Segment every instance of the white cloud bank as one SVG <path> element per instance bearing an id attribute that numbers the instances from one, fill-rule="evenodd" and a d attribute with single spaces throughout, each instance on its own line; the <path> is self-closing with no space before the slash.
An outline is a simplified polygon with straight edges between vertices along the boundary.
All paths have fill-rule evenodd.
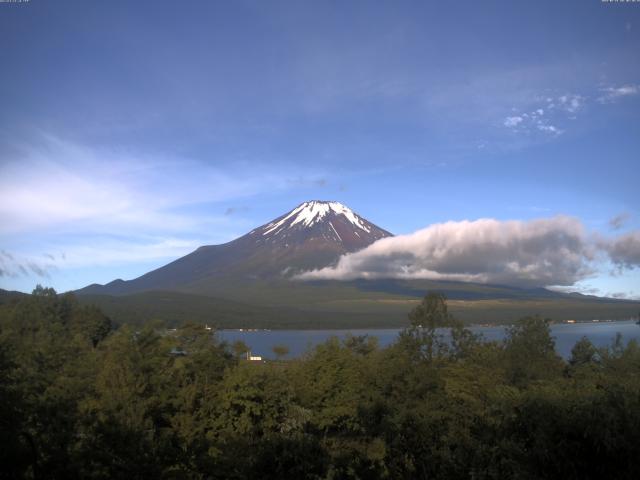
<path id="1" fill-rule="evenodd" d="M 636 236 L 619 244 L 614 241 L 602 247 L 577 219 L 564 216 L 528 221 L 502 221 L 487 219 L 436 224 L 411 234 L 382 239 L 363 250 L 342 256 L 336 266 L 303 273 L 297 277 L 302 280 L 325 279 L 349 280 L 359 278 L 439 279 L 532 287 L 556 285 L 571 285 L 596 273 L 593 264 L 597 257 L 611 248 L 611 257 L 627 266 L 638 265 L 640 260 L 634 256 Z"/>

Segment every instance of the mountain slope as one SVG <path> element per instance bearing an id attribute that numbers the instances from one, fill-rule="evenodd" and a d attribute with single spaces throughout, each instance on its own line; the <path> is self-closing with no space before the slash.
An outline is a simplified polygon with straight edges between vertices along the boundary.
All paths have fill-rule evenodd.
<path id="1" fill-rule="evenodd" d="M 347 207 L 337 202 L 311 201 L 303 203 L 291 211 L 235 240 L 225 244 L 200 247 L 195 251 L 169 264 L 130 281 L 116 280 L 103 286 L 94 284 L 76 292 L 80 294 L 98 294 L 121 295 L 154 290 L 196 291 L 200 293 L 207 293 L 207 286 L 221 282 L 278 279 L 286 278 L 301 271 L 328 266 L 336 262 L 342 254 L 359 250 L 382 238 L 387 237 L 391 234 L 361 217 Z"/>

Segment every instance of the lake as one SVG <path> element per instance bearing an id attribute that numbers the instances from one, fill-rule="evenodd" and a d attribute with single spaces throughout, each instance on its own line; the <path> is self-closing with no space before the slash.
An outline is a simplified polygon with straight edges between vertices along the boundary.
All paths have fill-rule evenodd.
<path id="1" fill-rule="evenodd" d="M 381 347 L 387 346 L 395 341 L 401 329 L 349 329 L 344 330 L 259 330 L 255 331 L 223 330 L 218 332 L 219 338 L 230 343 L 239 340 L 244 341 L 251 349 L 252 354 L 268 358 L 275 358 L 272 349 L 275 345 L 286 345 L 290 351 L 288 358 L 299 357 L 309 350 L 333 336 L 343 339 L 349 334 L 356 336 L 365 335 L 377 337 Z M 551 333 L 555 339 L 557 352 L 565 358 L 569 358 L 571 350 L 577 341 L 585 336 L 595 345 L 599 347 L 610 345 L 619 331 L 625 342 L 634 339 L 640 341 L 640 327 L 632 320 L 625 321 L 607 321 L 567 324 L 552 324 Z M 504 339 L 505 326 L 475 326 L 470 328 L 473 332 L 482 334 L 487 341 Z"/>

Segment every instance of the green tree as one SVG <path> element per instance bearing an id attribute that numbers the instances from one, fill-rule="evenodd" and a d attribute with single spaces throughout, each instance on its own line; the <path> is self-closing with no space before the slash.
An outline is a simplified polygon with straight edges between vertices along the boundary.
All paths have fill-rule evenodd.
<path id="1" fill-rule="evenodd" d="M 560 357 L 555 352 L 555 342 L 551 335 L 550 328 L 550 320 L 535 316 L 522 318 L 513 326 L 507 329 L 504 345 L 506 368 L 506 374 L 509 382 L 517 386 L 525 386 L 532 381 L 551 378 L 557 375 L 562 371 L 563 363 Z"/>
<path id="2" fill-rule="evenodd" d="M 55 298 L 57 295 L 55 289 L 48 287 L 43 287 L 42 285 L 38 284 L 37 285 L 32 292 L 32 296 L 37 297 L 51 298 Z"/>
<path id="3" fill-rule="evenodd" d="M 31 295 L 3 308 L 0 317 L 0 343 L 7 342 L 12 345 L 14 363 L 16 367 L 13 373 L 15 391 L 21 392 L 23 415 L 22 429 L 18 440 L 28 446 L 33 458 L 30 469 L 35 477 L 44 472 L 52 478 L 72 478 L 76 470 L 74 442 L 78 437 L 76 429 L 78 422 L 78 404 L 91 390 L 95 376 L 95 353 L 88 342 L 75 333 L 74 319 L 81 308 L 73 295 L 57 295 L 53 289 L 38 286 Z"/>
<path id="4" fill-rule="evenodd" d="M 599 357 L 598 350 L 588 338 L 582 337 L 574 346 L 571 351 L 571 356 L 568 363 L 572 366 L 579 366 L 597 362 Z"/>
<path id="5" fill-rule="evenodd" d="M 33 476 L 39 476 L 37 447 L 30 433 L 26 428 L 24 416 L 28 414 L 19 381 L 17 377 L 17 366 L 11 357 L 11 348 L 0 341 L 0 445 L 4 446 L 0 450 L 0 478 L 24 478 L 29 476 L 27 472 Z"/>
<path id="6" fill-rule="evenodd" d="M 277 360 L 281 360 L 286 356 L 289 354 L 289 347 L 285 345 L 274 345 L 272 348 L 273 353 L 276 355 Z"/>
<path id="7" fill-rule="evenodd" d="M 447 349 L 447 345 L 442 334 L 437 329 L 447 327 L 451 324 L 445 295 L 438 293 L 428 293 L 418 305 L 409 312 L 410 325 L 400 333 L 399 342 L 417 359 L 425 359 L 430 361 L 437 355 L 444 353 Z"/>
<path id="8" fill-rule="evenodd" d="M 345 338 L 343 342 L 345 347 L 360 355 L 368 355 L 377 350 L 378 348 L 378 341 L 377 337 L 373 337 L 368 335 L 360 335 L 356 336 L 348 334 Z"/>
<path id="9" fill-rule="evenodd" d="M 237 358 L 241 358 L 245 356 L 250 350 L 249 346 L 243 341 L 241 340 L 235 340 L 232 345 L 231 348 L 233 352 Z"/>
<path id="10" fill-rule="evenodd" d="M 439 328 L 450 327 L 452 317 L 448 311 L 446 296 L 441 293 L 429 293 L 423 299 L 420 304 L 410 311 L 409 315 L 409 319 L 412 327 L 424 329 L 430 332 Z"/>
<path id="11" fill-rule="evenodd" d="M 295 385 L 296 395 L 302 406 L 312 412 L 311 426 L 319 432 L 348 432 L 359 429 L 358 408 L 363 405 L 369 393 L 368 379 L 370 375 L 367 370 L 368 364 L 365 357 L 342 346 L 338 338 L 332 337 L 324 343 L 317 346 L 311 354 L 303 363 L 297 364 L 292 376 Z"/>
<path id="12" fill-rule="evenodd" d="M 422 300 L 409 314 L 410 325 L 400 334 L 400 342 L 418 357 L 431 361 L 434 357 L 438 357 L 448 353 L 455 356 L 465 356 L 477 343 L 479 339 L 448 311 L 446 296 L 441 293 L 429 293 Z M 448 329 L 452 340 L 448 343 L 444 336 L 445 329 Z"/>
<path id="13" fill-rule="evenodd" d="M 95 348 L 109 335 L 112 329 L 112 322 L 99 308 L 93 305 L 86 306 L 77 308 L 73 316 L 74 329 L 91 343 L 92 347 Z"/>
<path id="14" fill-rule="evenodd" d="M 164 469 L 178 461 L 181 453 L 177 446 L 177 431 L 171 428 L 171 418 L 174 411 L 173 403 L 178 392 L 171 371 L 175 359 L 168 354 L 173 340 L 160 334 L 156 328 L 148 327 L 137 331 L 127 327 L 121 327 L 116 334 L 110 336 L 105 342 L 93 390 L 78 406 L 83 420 L 79 444 L 84 462 L 83 470 L 86 476 L 98 476 L 104 478 L 144 478 L 161 477 Z"/>
<path id="15" fill-rule="evenodd" d="M 248 362 L 243 362 L 225 372 L 215 410 L 215 428 L 220 432 L 232 438 L 236 436 L 244 436 L 253 443 L 267 435 L 279 432 L 282 426 L 286 421 L 292 402 L 292 390 L 285 374 L 281 369 L 273 368 L 269 365 L 255 364 Z"/>

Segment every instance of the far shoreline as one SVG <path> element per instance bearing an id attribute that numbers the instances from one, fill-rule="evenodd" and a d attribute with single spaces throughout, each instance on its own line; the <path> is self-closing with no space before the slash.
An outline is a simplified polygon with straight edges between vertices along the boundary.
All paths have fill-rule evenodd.
<path id="1" fill-rule="evenodd" d="M 310 332 L 335 331 L 343 331 L 347 332 L 352 331 L 379 330 L 377 331 L 388 330 L 401 330 L 410 326 L 407 324 L 400 326 L 357 326 L 351 327 L 347 326 L 339 327 L 340 326 L 321 328 L 314 326 L 306 327 L 302 325 L 296 328 L 288 327 L 255 328 L 251 327 L 244 328 L 215 328 L 216 332 L 224 331 L 229 332 L 237 332 L 248 333 L 278 331 L 306 331 Z M 549 325 L 575 325 L 613 323 L 638 322 L 637 318 L 629 317 L 631 318 L 617 319 L 570 320 L 556 321 L 550 318 Z M 475 323 L 465 324 L 465 328 L 487 328 L 510 327 L 516 325 L 517 321 L 509 323 Z"/>

